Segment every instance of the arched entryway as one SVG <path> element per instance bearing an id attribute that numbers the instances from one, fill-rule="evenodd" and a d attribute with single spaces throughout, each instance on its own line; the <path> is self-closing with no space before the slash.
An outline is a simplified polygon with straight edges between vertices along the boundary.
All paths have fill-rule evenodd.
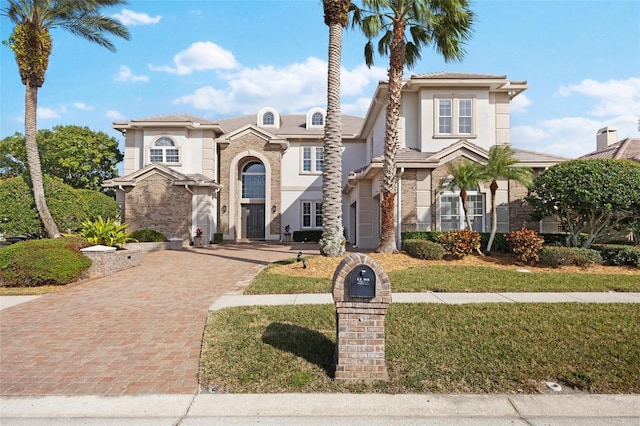
<path id="1" fill-rule="evenodd" d="M 265 207 L 266 195 L 266 170 L 264 164 L 257 159 L 252 158 L 240 164 L 240 219 L 241 223 L 240 236 L 242 239 L 265 240 L 265 223 L 266 211 Z"/>

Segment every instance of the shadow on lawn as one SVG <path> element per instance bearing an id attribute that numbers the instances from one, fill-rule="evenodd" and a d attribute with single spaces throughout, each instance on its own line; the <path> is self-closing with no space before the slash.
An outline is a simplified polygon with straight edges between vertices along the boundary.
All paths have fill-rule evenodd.
<path id="1" fill-rule="evenodd" d="M 269 325 L 264 332 L 262 336 L 263 342 L 278 349 L 286 351 L 303 358 L 323 369 L 330 378 L 334 378 L 334 373 L 333 356 L 335 348 L 335 343 L 320 332 L 296 325 L 280 323 L 275 322 Z"/>

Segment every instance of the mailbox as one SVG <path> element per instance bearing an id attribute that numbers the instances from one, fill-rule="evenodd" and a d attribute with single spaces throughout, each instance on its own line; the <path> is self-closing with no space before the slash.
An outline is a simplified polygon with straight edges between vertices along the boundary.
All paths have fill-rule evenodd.
<path id="1" fill-rule="evenodd" d="M 372 268 L 366 265 L 360 265 L 351 271 L 350 276 L 350 297 L 369 298 L 374 298 L 376 294 L 376 275 Z"/>

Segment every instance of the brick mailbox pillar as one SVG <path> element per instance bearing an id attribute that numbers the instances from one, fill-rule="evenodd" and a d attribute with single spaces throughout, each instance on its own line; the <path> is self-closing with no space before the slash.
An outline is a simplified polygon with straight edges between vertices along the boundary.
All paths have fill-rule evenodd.
<path id="1" fill-rule="evenodd" d="M 390 281 L 381 266 L 368 256 L 354 253 L 345 257 L 335 271 L 333 279 L 333 296 L 336 307 L 337 326 L 335 360 L 335 379 L 339 381 L 354 381 L 369 382 L 379 380 L 389 380 L 385 359 L 385 318 L 391 299 Z"/>

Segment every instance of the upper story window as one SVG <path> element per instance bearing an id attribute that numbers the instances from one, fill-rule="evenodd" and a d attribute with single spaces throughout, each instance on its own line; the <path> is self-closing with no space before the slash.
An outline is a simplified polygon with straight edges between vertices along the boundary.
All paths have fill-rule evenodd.
<path id="1" fill-rule="evenodd" d="M 436 123 L 437 135 L 474 135 L 474 108 L 475 104 L 473 99 L 469 98 L 454 98 L 445 98 L 437 99 L 437 118 Z"/>
<path id="2" fill-rule="evenodd" d="M 274 125 L 275 121 L 274 114 L 271 112 L 266 112 L 263 116 L 262 124 L 265 125 Z"/>
<path id="3" fill-rule="evenodd" d="M 149 152 L 149 162 L 168 163 L 179 163 L 180 161 L 179 148 L 175 146 L 175 142 L 169 136 L 162 136 L 155 141 Z"/>
<path id="4" fill-rule="evenodd" d="M 312 119 L 312 125 L 317 126 L 315 125 L 320 126 L 324 125 L 324 119 L 323 115 L 319 112 L 317 112 L 313 114 Z"/>
<path id="5" fill-rule="evenodd" d="M 255 199 L 265 199 L 265 192 L 266 172 L 265 167 L 262 163 L 256 162 L 251 162 L 244 166 L 242 170 L 242 198 Z"/>
<path id="6" fill-rule="evenodd" d="M 307 173 L 321 173 L 323 170 L 323 148 L 316 146 L 306 146 L 302 148 L 302 172 Z"/>
<path id="7" fill-rule="evenodd" d="M 308 111 L 306 119 L 306 128 L 324 128 L 325 122 L 326 112 L 322 108 L 316 107 Z"/>
<path id="8" fill-rule="evenodd" d="M 278 113 L 274 108 L 270 107 L 265 107 L 260 110 L 257 115 L 257 120 L 256 122 L 258 126 L 270 128 L 280 128 L 280 117 Z"/>

